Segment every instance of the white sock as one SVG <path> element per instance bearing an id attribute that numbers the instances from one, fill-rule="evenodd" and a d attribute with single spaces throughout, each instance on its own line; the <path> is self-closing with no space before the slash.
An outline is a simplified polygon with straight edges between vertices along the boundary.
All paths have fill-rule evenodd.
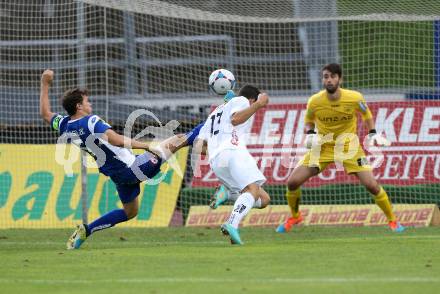
<path id="1" fill-rule="evenodd" d="M 241 194 L 236 201 L 234 205 L 233 210 L 228 221 L 228 223 L 232 225 L 234 228 L 238 228 L 239 224 L 241 221 L 248 213 L 253 206 L 255 202 L 255 200 L 251 193 L 246 192 L 246 193 Z"/>
<path id="2" fill-rule="evenodd" d="M 253 208 L 261 208 L 262 204 L 261 202 L 261 198 L 257 199 L 259 200 L 256 200 L 253 206 Z"/>

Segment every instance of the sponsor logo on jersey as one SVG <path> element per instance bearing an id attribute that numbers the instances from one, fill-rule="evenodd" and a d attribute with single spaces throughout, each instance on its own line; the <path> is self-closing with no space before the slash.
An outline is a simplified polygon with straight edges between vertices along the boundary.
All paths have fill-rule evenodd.
<path id="1" fill-rule="evenodd" d="M 353 119 L 353 115 L 349 114 L 351 115 L 342 116 L 326 117 L 318 117 L 319 120 L 323 122 L 333 122 L 346 121 L 351 120 Z"/>
<path id="2" fill-rule="evenodd" d="M 236 130 L 233 130 L 232 135 L 231 144 L 232 144 L 237 146 L 239 142 L 239 139 L 236 133 Z"/>

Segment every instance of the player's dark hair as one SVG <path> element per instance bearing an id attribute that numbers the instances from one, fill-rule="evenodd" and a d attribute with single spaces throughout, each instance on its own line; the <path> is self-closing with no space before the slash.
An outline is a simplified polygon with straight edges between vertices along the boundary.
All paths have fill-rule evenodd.
<path id="1" fill-rule="evenodd" d="M 77 104 L 82 103 L 84 98 L 84 96 L 88 96 L 88 91 L 85 89 L 78 88 L 74 88 L 74 89 L 67 90 L 62 97 L 61 101 L 63 107 L 69 115 L 73 115 L 77 112 L 76 108 Z"/>
<path id="2" fill-rule="evenodd" d="M 257 87 L 250 85 L 244 85 L 240 90 L 238 94 L 238 96 L 243 96 L 247 98 L 248 99 L 257 99 L 259 94 L 261 93 L 259 89 Z"/>
<path id="3" fill-rule="evenodd" d="M 331 63 L 324 66 L 321 71 L 322 73 L 325 69 L 326 70 L 333 74 L 337 74 L 339 77 L 340 79 L 342 76 L 342 68 L 339 64 L 335 63 Z"/>

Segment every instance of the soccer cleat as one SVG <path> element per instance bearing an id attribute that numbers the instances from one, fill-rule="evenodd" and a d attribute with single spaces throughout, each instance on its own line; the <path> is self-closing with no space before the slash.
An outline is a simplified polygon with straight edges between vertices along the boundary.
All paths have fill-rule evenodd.
<path id="1" fill-rule="evenodd" d="M 227 102 L 233 98 L 236 97 L 236 96 L 233 90 L 228 90 L 225 96 L 224 97 L 224 101 Z"/>
<path id="2" fill-rule="evenodd" d="M 242 245 L 244 244 L 241 240 L 240 238 L 238 229 L 234 228 L 232 225 L 228 224 L 223 224 L 221 227 L 221 231 L 225 236 L 229 236 L 232 245 Z"/>
<path id="3" fill-rule="evenodd" d="M 76 229 L 67 242 L 67 248 L 68 250 L 75 249 L 79 249 L 81 245 L 86 239 L 87 238 L 86 233 L 86 228 L 84 224 L 80 224 L 82 225 L 78 225 Z"/>
<path id="4" fill-rule="evenodd" d="M 404 226 L 399 223 L 401 222 L 395 221 L 390 221 L 388 224 L 388 225 L 393 232 L 395 232 L 399 233 L 404 231 L 405 229 L 405 227 Z"/>
<path id="5" fill-rule="evenodd" d="M 222 204 L 228 200 L 228 192 L 224 186 L 222 185 L 216 189 L 216 190 L 214 194 L 210 200 L 209 206 L 211 209 L 215 209 Z"/>
<path id="6" fill-rule="evenodd" d="M 289 232 L 294 225 L 300 224 L 303 220 L 303 218 L 301 214 L 299 214 L 299 216 L 295 218 L 293 217 L 288 218 L 285 222 L 281 224 L 276 228 L 276 232 L 280 233 L 284 233 Z"/>

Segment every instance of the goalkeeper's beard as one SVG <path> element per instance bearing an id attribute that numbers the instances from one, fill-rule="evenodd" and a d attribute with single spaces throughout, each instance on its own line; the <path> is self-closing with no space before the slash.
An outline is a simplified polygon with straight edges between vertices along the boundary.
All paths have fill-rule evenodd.
<path id="1" fill-rule="evenodd" d="M 337 90 L 339 86 L 339 83 L 335 85 L 326 85 L 325 90 L 326 88 L 326 91 L 330 94 L 334 94 Z"/>

